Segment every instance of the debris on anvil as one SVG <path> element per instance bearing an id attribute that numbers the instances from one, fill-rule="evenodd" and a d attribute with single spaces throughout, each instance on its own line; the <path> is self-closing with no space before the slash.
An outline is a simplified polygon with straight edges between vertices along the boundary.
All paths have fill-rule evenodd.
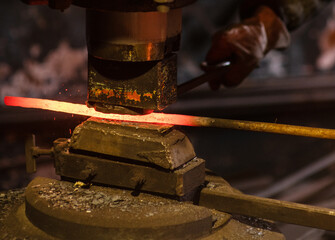
<path id="1" fill-rule="evenodd" d="M 88 189 L 91 185 L 92 187 L 92 183 L 86 183 L 79 181 L 77 181 L 73 186 L 75 189 L 75 191 L 79 189 L 80 188 L 84 188 Z"/>
<path id="2" fill-rule="evenodd" d="M 85 180 L 85 182 L 79 181 L 77 181 L 74 185 L 75 189 L 76 187 L 75 191 L 79 189 L 77 188 L 82 188 L 89 189 L 92 185 L 92 181 L 96 175 L 96 173 L 94 173 L 90 172 L 88 176 Z"/>
<path id="3" fill-rule="evenodd" d="M 5 193 L 0 193 L 0 224 L 2 219 L 3 220 L 8 214 L 9 205 L 10 203 L 13 204 L 17 202 L 21 201 L 23 194 L 24 196 L 24 189 L 25 191 L 24 187 L 23 189 L 10 190 Z M 1 227 L 0 229 L 1 231 Z M 0 239 L 2 239 L 1 237 Z"/>
<path id="4" fill-rule="evenodd" d="M 144 201 L 133 197 L 128 193 L 127 195 L 126 191 L 121 191 L 116 194 L 110 194 L 100 191 L 81 188 L 80 187 L 76 188 L 72 185 L 65 182 L 56 182 L 58 183 L 38 184 L 31 187 L 37 189 L 39 197 L 48 201 L 48 207 L 53 208 L 62 208 L 74 210 L 83 212 L 90 213 L 96 209 L 114 208 L 118 208 L 122 211 L 128 211 L 130 212 L 132 208 L 135 208 L 148 205 L 153 207 L 156 206 L 161 206 L 167 203 L 160 201 L 161 202 L 151 201 Z M 74 185 L 80 185 L 85 184 L 82 182 L 78 182 Z"/>
<path id="5" fill-rule="evenodd" d="M 25 188 L 21 188 L 23 189 L 18 189 L 10 190 L 6 192 L 0 192 L 0 239 L 6 240 L 8 239 L 12 240 L 17 238 L 8 233 L 6 227 L 4 223 L 8 217 L 12 214 L 12 206 L 22 204 L 24 201 L 24 197 L 23 199 Z"/>
<path id="6" fill-rule="evenodd" d="M 49 207 L 56 207 L 72 209 L 80 211 L 85 211 L 89 213 L 94 209 L 98 208 L 109 207 L 114 207 L 122 202 L 127 200 L 118 195 L 107 195 L 106 193 L 89 190 L 82 187 L 88 184 L 81 182 L 76 182 L 73 187 L 71 185 L 61 182 L 59 183 L 50 183 L 44 186 L 38 185 L 33 186 L 33 188 L 39 188 L 39 196 L 49 201 L 50 203 Z"/>
<path id="7" fill-rule="evenodd" d="M 274 222 L 268 220 L 264 220 L 257 218 L 239 215 L 234 214 L 232 218 L 242 223 L 249 225 L 249 226 L 247 229 L 247 231 L 251 234 L 255 233 L 255 235 L 257 231 L 257 235 L 261 235 L 262 234 L 262 230 L 267 230 L 275 232 L 279 232 L 278 228 L 277 227 Z"/>

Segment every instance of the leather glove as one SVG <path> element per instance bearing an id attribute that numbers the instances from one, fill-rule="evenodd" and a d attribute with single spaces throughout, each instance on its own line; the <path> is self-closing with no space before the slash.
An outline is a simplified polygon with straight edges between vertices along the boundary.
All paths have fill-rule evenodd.
<path id="1" fill-rule="evenodd" d="M 272 49 L 278 49 L 287 47 L 290 42 L 290 35 L 285 25 L 270 7 L 262 6 L 258 8 L 253 17 L 246 19 L 242 23 L 231 26 L 228 30 L 220 31 L 213 36 L 212 45 L 207 55 L 206 60 L 208 65 L 215 65 L 223 62 L 230 61 L 231 64 L 225 68 L 220 79 L 209 82 L 210 87 L 214 90 L 219 89 L 221 83 L 227 87 L 232 87 L 241 83 L 259 63 L 268 51 Z"/>

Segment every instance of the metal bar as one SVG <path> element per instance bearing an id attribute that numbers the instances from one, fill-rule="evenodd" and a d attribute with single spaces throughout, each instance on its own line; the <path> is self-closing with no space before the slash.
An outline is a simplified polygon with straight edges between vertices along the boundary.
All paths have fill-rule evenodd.
<path id="1" fill-rule="evenodd" d="M 51 155 L 53 154 L 53 149 L 42 149 L 38 147 L 34 147 L 32 150 L 33 154 L 33 156 L 37 157 Z"/>
<path id="2" fill-rule="evenodd" d="M 221 188 L 215 189 L 205 188 L 201 191 L 199 205 L 218 210 L 234 214 L 239 214 L 243 215 L 288 223 L 334 231 L 335 231 L 335 210 L 324 208 L 289 202 L 253 196 L 235 192 L 225 188 L 219 189 Z"/>
<path id="3" fill-rule="evenodd" d="M 228 128 L 231 129 L 251 131 L 260 132 L 275 133 L 279 134 L 301 136 L 318 138 L 329 139 L 335 139 L 335 129 L 330 129 L 316 128 L 300 126 L 282 124 L 259 122 L 248 121 L 238 120 L 222 119 L 199 117 L 195 117 L 194 121 L 198 124 L 196 126 L 209 127 Z"/>
<path id="4" fill-rule="evenodd" d="M 101 118 L 120 121 L 136 122 L 140 122 L 158 124 L 167 124 L 200 127 L 212 127 L 261 132 L 274 133 L 288 135 L 302 136 L 309 137 L 327 139 L 335 139 L 335 129 L 330 129 L 316 128 L 272 123 L 258 122 L 237 120 L 223 119 L 203 117 L 184 115 L 173 114 L 155 113 L 144 115 L 126 115 L 97 112 L 92 108 L 88 108 L 86 105 L 63 102 L 52 100 L 28 98 L 16 97 L 11 97 L 7 96 L 4 100 L 7 106 L 15 106 L 27 108 L 41 109 L 72 114 Z"/>
<path id="5" fill-rule="evenodd" d="M 35 135 L 31 135 L 26 141 L 25 146 L 26 166 L 26 172 L 29 173 L 35 173 L 36 171 L 36 159 L 33 155 L 33 148 L 34 148 L 36 144 L 35 143 Z"/>
<path id="6" fill-rule="evenodd" d="M 177 95 L 180 96 L 189 91 L 201 85 L 206 82 L 211 81 L 213 78 L 214 77 L 209 74 L 204 74 L 191 80 L 178 86 L 177 91 Z"/>
<path id="7" fill-rule="evenodd" d="M 226 71 L 225 67 L 230 65 L 232 63 L 228 61 L 213 65 L 214 66 L 209 65 L 205 62 L 201 65 L 203 69 L 208 69 L 209 71 L 204 74 L 189 81 L 178 86 L 177 91 L 177 95 L 179 96 L 201 85 L 206 82 L 210 82 L 211 81 L 220 79 Z"/>

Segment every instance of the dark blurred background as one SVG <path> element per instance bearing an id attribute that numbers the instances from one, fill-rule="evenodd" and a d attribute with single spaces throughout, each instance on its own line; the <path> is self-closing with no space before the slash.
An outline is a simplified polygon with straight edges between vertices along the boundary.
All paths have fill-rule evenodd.
<path id="1" fill-rule="evenodd" d="M 53 140 L 62 137 L 69 137 L 75 126 L 84 121 L 84 117 L 34 110 L 10 108 L 3 106 L 3 99 L 5 95 L 45 98 L 84 103 L 86 99 L 86 59 L 84 10 L 73 6 L 63 13 L 43 7 L 29 7 L 18 1 L 0 1 L 0 190 L 24 187 L 35 175 L 55 177 L 52 160 L 44 157 L 38 161 L 38 172 L 34 175 L 26 175 L 25 170 L 24 141 L 31 134 L 35 134 L 38 147 L 51 147 Z M 335 4 L 330 4 L 321 13 L 292 34 L 292 46 L 284 51 L 272 51 L 246 81 L 240 87 L 212 92 L 206 84 L 185 95 L 175 104 L 169 107 L 166 112 L 189 114 L 225 118 L 252 120 L 329 128 L 335 128 Z M 335 207 L 335 152 L 335 141 L 218 129 L 206 128 L 183 128 L 193 143 L 198 156 L 205 159 L 208 167 L 224 177 L 234 186 L 247 193 L 295 201 Z M 231 1 L 199 0 L 197 3 L 184 9 L 184 22 L 182 40 L 182 49 L 179 56 L 178 82 L 183 83 L 201 74 L 199 66 L 209 48 L 212 33 L 238 20 L 236 9 L 239 1 Z M 301 228 L 301 236 L 307 232 L 306 228 Z M 292 227 L 283 225 L 284 232 Z M 290 235 L 300 232 L 295 230 Z"/>

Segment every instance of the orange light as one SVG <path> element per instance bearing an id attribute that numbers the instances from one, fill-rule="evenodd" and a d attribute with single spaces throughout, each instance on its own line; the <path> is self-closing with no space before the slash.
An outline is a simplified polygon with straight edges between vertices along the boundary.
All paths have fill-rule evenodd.
<path id="1" fill-rule="evenodd" d="M 335 130 L 331 129 L 313 128 L 309 127 L 270 123 L 246 121 L 240 120 L 222 119 L 174 114 L 154 113 L 143 115 L 131 115 L 109 114 L 98 112 L 93 108 L 89 108 L 85 105 L 63 102 L 52 100 L 38 99 L 18 97 L 11 97 L 7 96 L 4 100 L 7 106 L 14 106 L 26 108 L 31 108 L 49 110 L 53 111 L 87 116 L 120 121 L 135 122 L 158 124 L 163 124 L 178 125 L 200 127 L 216 127 L 250 131 L 274 133 L 281 134 L 301 136 L 328 139 L 335 139 Z"/>
<path id="2" fill-rule="evenodd" d="M 151 56 L 153 48 L 153 43 L 149 43 L 147 47 L 147 61 L 150 61 L 151 60 Z"/>
<path id="3" fill-rule="evenodd" d="M 40 109 L 66 113 L 106 119 L 122 121 L 134 122 L 138 122 L 158 124 L 169 124 L 173 125 L 194 126 L 199 126 L 196 122 L 194 116 L 179 115 L 175 114 L 152 113 L 145 115 L 137 115 L 109 114 L 98 112 L 93 108 L 89 108 L 85 105 L 58 101 L 54 100 L 41 99 L 18 97 L 6 96 L 4 99 L 5 105 L 18 107 Z"/>

